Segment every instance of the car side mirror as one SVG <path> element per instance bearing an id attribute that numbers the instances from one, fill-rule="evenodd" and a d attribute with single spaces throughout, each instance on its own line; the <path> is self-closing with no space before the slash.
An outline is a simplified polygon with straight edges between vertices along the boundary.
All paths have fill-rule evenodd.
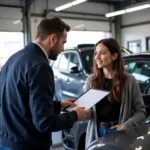
<path id="1" fill-rule="evenodd" d="M 78 66 L 73 66 L 75 67 L 70 68 L 70 73 L 79 73 L 80 71 L 78 68 Z"/>

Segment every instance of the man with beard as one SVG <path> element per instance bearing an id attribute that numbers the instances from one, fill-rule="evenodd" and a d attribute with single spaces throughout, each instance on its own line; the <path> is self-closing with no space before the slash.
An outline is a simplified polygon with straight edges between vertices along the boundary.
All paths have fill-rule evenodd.
<path id="1" fill-rule="evenodd" d="M 75 111 L 67 112 L 60 115 L 60 111 L 63 111 L 68 105 L 74 106 L 73 99 L 65 100 L 61 102 L 57 102 L 53 101 L 54 91 L 54 79 L 53 72 L 49 64 L 49 59 L 56 60 L 58 55 L 64 50 L 64 43 L 66 43 L 67 36 L 67 32 L 71 28 L 66 24 L 58 17 L 51 18 L 42 20 L 38 26 L 36 40 L 28 44 L 24 49 L 19 51 L 10 57 L 6 63 L 3 67 L 1 71 L 0 82 L 0 150 L 48 150 L 52 144 L 51 136 L 51 132 L 57 131 L 65 129 L 72 127 L 74 122 L 84 119 L 89 110 L 86 110 L 82 107 L 78 107 Z"/>

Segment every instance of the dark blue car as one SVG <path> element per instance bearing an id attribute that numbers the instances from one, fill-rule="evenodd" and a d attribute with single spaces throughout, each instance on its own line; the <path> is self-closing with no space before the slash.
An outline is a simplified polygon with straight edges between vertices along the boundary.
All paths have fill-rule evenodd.
<path id="1" fill-rule="evenodd" d="M 61 53 L 57 60 L 52 64 L 53 72 L 54 70 L 55 87 L 55 91 L 56 91 L 55 95 L 57 100 L 60 101 L 71 97 L 76 98 L 80 96 L 84 91 L 83 89 L 84 87 L 85 81 L 87 77 L 91 72 L 93 63 L 92 64 L 94 49 L 94 45 L 92 44 L 88 44 L 90 45 L 79 45 L 78 47 L 65 50 L 63 53 Z"/>

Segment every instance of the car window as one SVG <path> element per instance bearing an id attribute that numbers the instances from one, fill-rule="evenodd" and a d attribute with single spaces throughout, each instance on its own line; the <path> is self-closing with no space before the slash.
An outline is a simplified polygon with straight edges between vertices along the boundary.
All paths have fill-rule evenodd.
<path id="1" fill-rule="evenodd" d="M 84 65 L 88 73 L 91 73 L 92 72 L 93 62 L 93 58 L 94 50 L 92 51 L 93 50 L 89 51 L 82 52 L 82 57 Z"/>
<path id="2" fill-rule="evenodd" d="M 54 61 L 52 66 L 54 69 L 58 69 L 60 60 L 60 56 L 62 55 L 59 55 L 57 59 L 57 60 Z"/>
<path id="3" fill-rule="evenodd" d="M 69 58 L 70 54 L 68 53 L 63 53 L 61 56 L 59 64 L 59 70 L 63 72 L 68 72 L 68 66 L 69 60 L 70 56 Z"/>
<path id="4" fill-rule="evenodd" d="M 80 65 L 80 64 L 78 55 L 75 53 L 71 53 L 69 65 L 69 71 L 70 71 L 72 67 L 76 67 L 77 66 L 79 70 L 80 68 L 79 69 Z"/>
<path id="5" fill-rule="evenodd" d="M 122 50 L 121 51 L 123 58 L 124 56 L 128 56 L 129 54 L 126 52 Z"/>
<path id="6" fill-rule="evenodd" d="M 136 63 L 135 62 L 131 62 L 126 64 L 125 63 L 125 68 L 126 72 L 131 73 L 132 73 L 135 67 Z"/>
<path id="7" fill-rule="evenodd" d="M 136 62 L 126 62 L 125 64 L 125 68 L 126 72 L 130 73 L 131 74 L 135 77 L 139 84 L 141 89 L 142 94 L 143 93 L 145 89 L 148 85 L 150 82 L 150 62 L 138 61 Z"/>

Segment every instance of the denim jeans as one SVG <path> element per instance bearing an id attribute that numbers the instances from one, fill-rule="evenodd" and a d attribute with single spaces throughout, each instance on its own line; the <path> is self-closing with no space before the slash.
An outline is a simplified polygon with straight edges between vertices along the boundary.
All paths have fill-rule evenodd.
<path id="1" fill-rule="evenodd" d="M 1 144 L 0 145 L 0 150 L 16 150 L 11 148 L 10 148 Z"/>
<path id="2" fill-rule="evenodd" d="M 113 133 L 117 132 L 117 129 L 112 129 L 99 126 L 98 129 L 98 133 L 99 137 L 100 137 Z"/>

